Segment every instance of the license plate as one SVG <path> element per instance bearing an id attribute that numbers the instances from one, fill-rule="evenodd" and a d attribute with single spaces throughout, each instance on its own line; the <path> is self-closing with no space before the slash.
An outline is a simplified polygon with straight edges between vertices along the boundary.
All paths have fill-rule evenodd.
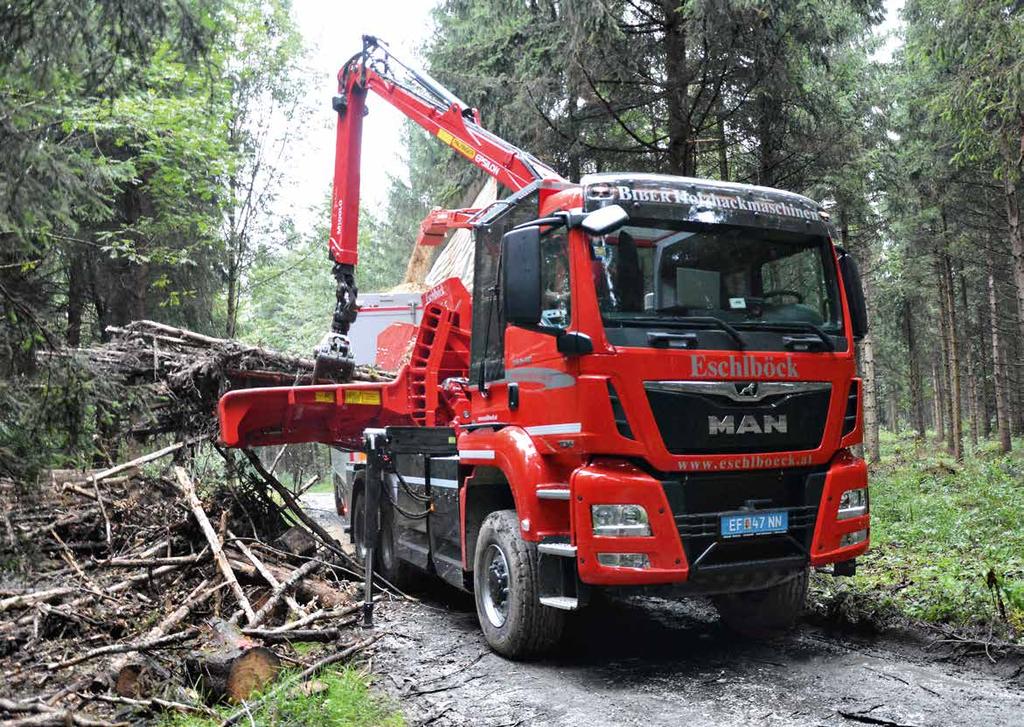
<path id="1" fill-rule="evenodd" d="M 721 516 L 721 536 L 726 537 L 735 537 L 761 534 L 786 532 L 788 528 L 788 511 L 770 511 L 768 512 L 749 512 L 726 515 Z"/>

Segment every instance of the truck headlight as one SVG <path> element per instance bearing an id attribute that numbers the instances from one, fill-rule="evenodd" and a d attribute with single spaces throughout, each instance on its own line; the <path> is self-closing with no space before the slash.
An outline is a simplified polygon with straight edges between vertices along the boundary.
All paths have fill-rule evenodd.
<path id="1" fill-rule="evenodd" d="M 868 531 L 865 529 L 860 530 L 845 534 L 842 536 L 839 547 L 846 547 L 860 543 L 867 539 Z"/>
<path id="2" fill-rule="evenodd" d="M 597 558 L 600 565 L 605 566 L 628 568 L 641 569 L 650 568 L 649 555 L 641 553 L 598 553 Z"/>
<path id="3" fill-rule="evenodd" d="M 842 494 L 839 506 L 837 520 L 844 520 L 865 515 L 868 510 L 868 490 L 864 488 L 847 490 Z"/>
<path id="4" fill-rule="evenodd" d="M 594 535 L 624 537 L 647 536 L 651 535 L 647 512 L 642 506 L 633 504 L 592 505 L 592 522 Z"/>

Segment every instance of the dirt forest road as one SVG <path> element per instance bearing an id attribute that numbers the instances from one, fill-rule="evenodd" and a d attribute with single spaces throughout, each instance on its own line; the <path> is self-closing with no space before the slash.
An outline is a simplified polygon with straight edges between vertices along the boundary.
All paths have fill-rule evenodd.
<path id="1" fill-rule="evenodd" d="M 1024 674 L 1020 662 L 989 665 L 983 656 L 966 661 L 952 658 L 948 649 L 906 639 L 857 637 L 805 622 L 792 635 L 767 643 L 747 643 L 725 632 L 707 604 L 649 599 L 617 600 L 577 615 L 558 654 L 534 663 L 512 663 L 491 653 L 480 635 L 471 597 L 443 587 L 427 586 L 415 593 L 422 601 L 390 603 L 378 610 L 378 628 L 387 634 L 372 662 L 379 686 L 392 695 L 412 725 L 504 727 L 542 725 L 573 727 L 602 727 L 606 725 L 798 725 L 969 726 L 1024 725 Z M 325 521 L 332 514 L 317 513 Z"/>

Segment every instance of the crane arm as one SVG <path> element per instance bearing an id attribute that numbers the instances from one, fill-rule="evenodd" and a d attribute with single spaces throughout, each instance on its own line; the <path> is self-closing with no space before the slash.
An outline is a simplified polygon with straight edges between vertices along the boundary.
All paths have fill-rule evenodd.
<path id="1" fill-rule="evenodd" d="M 333 189 L 330 249 L 332 259 L 339 264 L 357 265 L 358 259 L 359 172 L 363 118 L 367 93 L 371 91 L 512 191 L 517 191 L 535 181 L 546 178 L 562 178 L 556 172 L 526 152 L 483 128 L 476 109 L 471 108 L 427 74 L 398 59 L 383 42 L 371 36 L 364 36 L 364 48 L 339 71 L 339 94 L 333 102 L 338 115 L 336 157 Z"/>
<path id="2" fill-rule="evenodd" d="M 345 64 L 339 72 L 339 95 L 334 98 L 333 105 L 338 115 L 329 243 L 329 254 L 334 263 L 337 300 L 331 330 L 315 350 L 317 364 L 313 380 L 330 368 L 346 379 L 354 366 L 345 335 L 358 312 L 354 270 L 358 262 L 359 189 L 363 118 L 366 112 L 366 96 L 371 91 L 512 191 L 517 191 L 540 179 L 562 179 L 555 171 L 526 152 L 483 128 L 477 110 L 470 107 L 430 76 L 397 58 L 383 42 L 372 36 L 363 36 L 363 49 Z M 436 237 L 438 217 L 432 213 L 433 229 Z M 466 220 L 454 214 L 450 220 L 461 222 L 465 226 Z"/>

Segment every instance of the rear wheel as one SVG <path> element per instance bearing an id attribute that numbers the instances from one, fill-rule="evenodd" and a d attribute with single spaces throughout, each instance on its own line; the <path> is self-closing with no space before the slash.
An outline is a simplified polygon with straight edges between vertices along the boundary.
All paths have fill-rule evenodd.
<path id="1" fill-rule="evenodd" d="M 539 601 L 537 570 L 538 553 L 535 544 L 524 541 L 520 534 L 518 518 L 514 510 L 492 512 L 485 520 L 478 536 L 474 560 L 474 590 L 479 623 L 488 643 L 496 652 L 511 658 L 522 658 L 539 654 L 551 649 L 558 642 L 564 627 L 565 619 L 563 611 L 542 606 Z"/>
<path id="2" fill-rule="evenodd" d="M 792 628 L 800 616 L 804 608 L 808 586 L 808 569 L 803 569 L 792 578 L 780 584 L 759 590 L 719 595 L 713 599 L 722 621 L 729 629 L 743 636 L 756 639 L 769 638 L 780 634 Z"/>
<path id="3" fill-rule="evenodd" d="M 362 491 L 357 491 L 353 496 L 350 515 L 351 528 L 350 529 L 350 540 L 355 552 L 355 558 L 362 565 L 365 555 L 365 531 L 363 497 Z"/>

